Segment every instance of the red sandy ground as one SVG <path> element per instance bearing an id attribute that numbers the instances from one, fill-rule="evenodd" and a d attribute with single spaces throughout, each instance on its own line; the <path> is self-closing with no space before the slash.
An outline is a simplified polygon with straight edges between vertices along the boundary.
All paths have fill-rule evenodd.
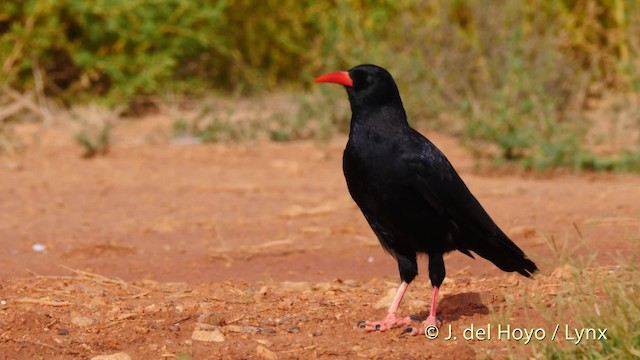
<path id="1" fill-rule="evenodd" d="M 389 291 L 398 284 L 396 261 L 382 251 L 361 214 L 348 195 L 341 171 L 341 155 L 346 139 L 340 136 L 326 145 L 312 142 L 185 145 L 147 141 L 147 136 L 168 122 L 149 119 L 120 124 L 116 129 L 116 141 L 108 156 L 85 160 L 69 134 L 58 129 L 23 128 L 22 135 L 37 138 L 21 155 L 0 158 L 0 355 L 0 359 L 34 358 L 83 358 L 123 352 L 135 359 L 356 358 L 467 358 L 477 356 L 501 357 L 527 348 L 518 341 L 450 341 L 401 336 L 401 329 L 367 334 L 355 329 L 359 318 L 383 318 Z M 493 218 L 541 268 L 541 275 L 533 281 L 503 273 L 484 259 L 473 260 L 455 252 L 445 257 L 449 277 L 441 290 L 441 313 L 445 325 L 457 329 L 496 321 L 489 309 L 505 304 L 505 297 L 554 296 L 549 290 L 561 277 L 556 269 L 563 265 L 552 252 L 548 240 L 554 238 L 559 247 L 567 243 L 573 259 L 594 255 L 597 266 L 615 265 L 636 253 L 640 236 L 640 175 L 579 175 L 533 176 L 474 174 L 472 160 L 454 139 L 436 134 L 427 134 L 446 154 Z M 425 260 L 421 260 L 421 276 L 411 285 L 401 313 L 427 313 L 430 293 Z M 516 306 L 510 319 L 512 326 L 542 327 L 541 319 Z M 37 243 L 46 246 L 42 253 L 31 249 Z M 200 336 L 214 336 L 220 342 L 204 341 Z"/>

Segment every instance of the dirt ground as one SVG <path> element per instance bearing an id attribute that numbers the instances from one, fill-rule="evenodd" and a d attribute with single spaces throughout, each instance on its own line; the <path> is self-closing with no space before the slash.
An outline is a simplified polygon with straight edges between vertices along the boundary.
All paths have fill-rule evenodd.
<path id="1" fill-rule="evenodd" d="M 504 357 L 527 346 L 520 341 L 451 339 L 402 336 L 402 329 L 366 334 L 355 328 L 359 319 L 382 318 L 399 278 L 395 261 L 383 252 L 361 214 L 348 195 L 341 171 L 341 155 L 346 139 L 340 136 L 328 143 L 303 142 L 275 143 L 261 141 L 237 144 L 189 145 L 162 140 L 171 125 L 166 119 L 151 118 L 118 124 L 111 152 L 106 157 L 84 160 L 70 134 L 61 129 L 24 126 L 19 131 L 28 143 L 26 152 L 0 160 L 0 359 L 72 359 L 111 355 L 110 359 L 179 359 L 436 358 Z M 448 276 L 441 291 L 439 312 L 444 321 L 443 332 L 451 325 L 453 331 L 496 322 L 491 310 L 523 296 L 552 297 L 565 265 L 548 244 L 552 238 L 564 255 L 596 265 L 590 270 L 611 273 L 615 265 L 636 255 L 640 238 L 640 176 L 603 174 L 538 176 L 474 173 L 472 160 L 453 138 L 437 134 L 427 134 L 446 154 L 493 218 L 542 269 L 535 281 L 503 273 L 485 259 L 472 260 L 457 252 L 445 256 Z M 430 287 L 423 258 L 420 275 L 411 286 L 400 312 L 425 315 L 430 304 Z M 524 306 L 514 308 L 508 324 L 514 327 L 544 326 L 544 320 Z"/>

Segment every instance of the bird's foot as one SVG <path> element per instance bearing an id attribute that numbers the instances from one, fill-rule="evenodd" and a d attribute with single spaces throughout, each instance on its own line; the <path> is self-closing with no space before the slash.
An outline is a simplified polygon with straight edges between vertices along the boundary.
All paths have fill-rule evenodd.
<path id="1" fill-rule="evenodd" d="M 407 327 L 403 332 L 413 336 L 418 335 L 426 334 L 428 336 L 432 336 L 428 334 L 435 334 L 436 338 L 438 330 L 442 325 L 442 321 L 437 319 L 435 316 L 430 316 L 425 320 L 423 321 L 419 327 Z"/>
<path id="2" fill-rule="evenodd" d="M 360 320 L 358 323 L 358 327 L 368 332 L 374 331 L 378 331 L 383 332 L 390 329 L 405 325 L 409 325 L 413 321 L 415 320 L 419 321 L 419 317 L 413 315 L 405 317 L 397 317 L 395 313 L 389 313 L 383 320 L 377 321 Z"/>

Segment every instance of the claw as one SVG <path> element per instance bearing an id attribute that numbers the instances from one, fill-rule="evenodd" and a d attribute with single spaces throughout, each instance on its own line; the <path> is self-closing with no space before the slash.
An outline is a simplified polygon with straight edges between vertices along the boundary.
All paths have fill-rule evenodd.
<path id="1" fill-rule="evenodd" d="M 404 329 L 401 335 L 403 335 L 407 334 L 413 336 L 419 335 L 420 333 L 420 329 L 415 327 L 408 327 Z"/>
<path id="2" fill-rule="evenodd" d="M 413 314 L 408 317 L 412 320 L 417 321 L 421 321 L 422 319 L 417 315 Z"/>
<path id="3" fill-rule="evenodd" d="M 442 325 L 442 321 L 433 316 L 429 316 L 424 322 L 425 327 L 428 326 L 435 326 L 439 329 Z"/>
<path id="4" fill-rule="evenodd" d="M 404 329 L 403 334 L 407 334 L 415 336 L 417 335 L 424 334 L 426 329 L 430 327 L 431 326 L 435 326 L 439 329 L 442 325 L 442 321 L 437 319 L 434 317 L 429 316 L 425 321 L 422 321 L 421 325 L 418 327 L 411 327 Z"/>

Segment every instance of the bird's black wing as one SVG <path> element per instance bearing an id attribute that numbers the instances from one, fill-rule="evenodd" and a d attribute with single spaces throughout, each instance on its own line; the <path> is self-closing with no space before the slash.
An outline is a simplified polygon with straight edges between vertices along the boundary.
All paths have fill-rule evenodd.
<path id="1" fill-rule="evenodd" d="M 428 203 L 437 211 L 449 219 L 455 226 L 456 232 L 453 236 L 459 251 L 469 255 L 470 250 L 491 261 L 504 271 L 516 271 L 526 276 L 536 271 L 537 267 L 532 261 L 528 259 L 521 249 L 510 240 L 494 222 L 465 184 L 448 160 L 437 147 L 419 133 L 415 132 L 416 136 L 412 136 L 412 147 L 402 154 L 402 159 L 409 168 L 413 178 L 413 184 Z"/>

